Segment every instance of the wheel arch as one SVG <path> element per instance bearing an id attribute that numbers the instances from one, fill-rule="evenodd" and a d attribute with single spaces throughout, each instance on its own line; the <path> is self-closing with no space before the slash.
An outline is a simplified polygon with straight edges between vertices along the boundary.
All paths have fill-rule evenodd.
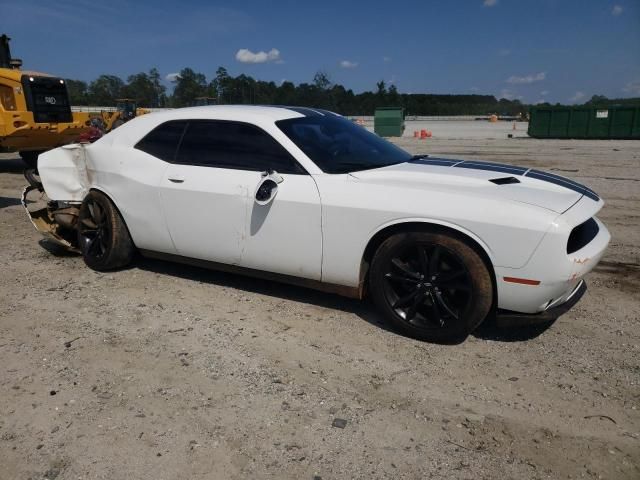
<path id="1" fill-rule="evenodd" d="M 82 201 L 83 201 L 90 192 L 96 192 L 101 194 L 105 196 L 113 205 L 120 216 L 124 225 L 135 248 L 137 248 L 137 246 L 134 238 L 123 214 L 117 203 L 111 195 L 104 189 L 96 185 L 92 185 L 87 192 Z"/>
<path id="2" fill-rule="evenodd" d="M 388 238 L 398 233 L 417 231 L 433 233 L 445 233 L 463 241 L 476 251 L 484 262 L 491 277 L 493 292 L 493 302 L 491 311 L 494 311 L 497 304 L 497 289 L 496 276 L 490 248 L 476 235 L 466 229 L 457 225 L 439 221 L 406 219 L 381 226 L 371 237 L 366 246 L 361 259 L 359 281 L 362 298 L 366 293 L 369 267 L 378 248 Z"/>

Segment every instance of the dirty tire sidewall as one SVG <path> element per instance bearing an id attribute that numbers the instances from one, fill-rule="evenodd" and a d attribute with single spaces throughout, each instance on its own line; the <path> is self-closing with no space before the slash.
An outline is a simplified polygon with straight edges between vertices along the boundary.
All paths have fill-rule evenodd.
<path id="1" fill-rule="evenodd" d="M 78 243 L 81 247 L 84 260 L 87 266 L 98 271 L 107 271 L 122 268 L 130 264 L 136 251 L 127 227 L 118 210 L 109 198 L 103 194 L 97 191 L 91 191 L 85 198 L 81 207 L 78 222 Z M 84 247 L 85 244 L 82 239 L 80 222 L 85 218 L 90 216 L 88 205 L 91 202 L 98 203 L 104 210 L 109 227 L 110 233 L 105 254 L 100 257 L 96 257 L 88 253 Z"/>
<path id="2" fill-rule="evenodd" d="M 417 339 L 438 342 L 458 341 L 463 339 L 479 326 L 487 316 L 492 306 L 494 292 L 492 278 L 482 258 L 467 242 L 454 236 L 443 233 L 413 232 L 406 232 L 391 236 L 380 245 L 373 259 L 369 273 L 370 296 L 379 311 L 387 322 L 406 335 Z M 420 243 L 439 245 L 455 253 L 458 258 L 462 260 L 471 278 L 472 287 L 471 304 L 466 315 L 458 321 L 435 329 L 423 329 L 411 324 L 400 317 L 391 307 L 385 297 L 384 286 L 385 265 L 397 249 Z"/>

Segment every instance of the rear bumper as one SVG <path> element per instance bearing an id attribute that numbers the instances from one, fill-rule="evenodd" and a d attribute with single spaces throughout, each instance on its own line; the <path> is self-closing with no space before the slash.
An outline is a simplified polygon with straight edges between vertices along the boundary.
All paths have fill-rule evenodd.
<path id="1" fill-rule="evenodd" d="M 587 289 L 586 282 L 582 279 L 568 296 L 565 301 L 557 305 L 551 307 L 539 313 L 528 314 L 505 310 L 499 310 L 496 314 L 496 324 L 501 327 L 514 327 L 532 325 L 551 322 L 571 309 L 582 297 Z"/>

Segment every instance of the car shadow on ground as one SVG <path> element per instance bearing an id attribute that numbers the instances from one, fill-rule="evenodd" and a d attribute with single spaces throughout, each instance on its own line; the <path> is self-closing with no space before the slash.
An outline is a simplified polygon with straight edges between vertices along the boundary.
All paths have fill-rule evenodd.
<path id="1" fill-rule="evenodd" d="M 137 268 L 150 272 L 163 274 L 203 283 L 236 289 L 242 291 L 309 304 L 353 314 L 372 325 L 395 335 L 404 336 L 387 325 L 377 312 L 370 299 L 358 300 L 294 285 L 260 279 L 240 274 L 224 272 L 188 265 L 138 256 L 128 269 Z M 552 326 L 554 322 L 516 328 L 498 327 L 492 317 L 488 319 L 473 332 L 472 336 L 478 339 L 505 342 L 522 342 L 534 339 L 541 335 Z M 40 246 L 55 256 L 62 257 L 79 256 L 78 253 L 70 252 L 63 247 L 43 239 L 39 241 Z M 463 343 L 467 338 L 459 338 L 441 342 L 431 342 L 446 345 L 457 345 Z"/>
<path id="2" fill-rule="evenodd" d="M 224 272 L 168 261 L 138 256 L 127 269 L 137 268 L 147 271 L 213 285 L 231 288 L 238 290 L 312 305 L 353 314 L 372 325 L 394 335 L 405 336 L 386 324 L 377 312 L 370 299 L 359 300 L 294 285 L 260 279 L 240 274 Z M 516 328 L 498 327 L 493 318 L 490 317 L 472 333 L 473 337 L 483 340 L 506 342 L 521 342 L 537 338 L 552 326 L 554 322 Z M 42 238 L 38 244 L 52 255 L 59 257 L 71 257 L 80 255 Z M 465 337 L 439 342 L 430 342 L 445 345 L 457 345 L 466 341 Z"/>
<path id="3" fill-rule="evenodd" d="M 0 209 L 7 207 L 14 206 L 22 204 L 21 203 L 20 199 L 12 197 L 8 197 L 0 196 Z"/>
<path id="4" fill-rule="evenodd" d="M 22 174 L 26 168 L 26 167 L 22 160 L 18 156 L 17 158 L 7 159 L 0 159 L 0 173 L 7 173 Z"/>
<path id="5" fill-rule="evenodd" d="M 44 238 L 40 240 L 39 239 L 38 244 L 49 253 L 57 257 L 75 257 L 80 256 L 80 254 L 69 250 L 65 247 L 61 245 L 52 242 Z"/>
<path id="6" fill-rule="evenodd" d="M 393 333 L 376 313 L 373 306 L 367 301 L 362 301 L 298 286 L 256 278 L 240 274 L 224 272 L 162 260 L 138 257 L 133 266 L 151 272 L 165 274 L 189 280 L 220 286 L 232 288 L 242 291 L 309 304 L 354 314 L 371 324 Z"/>
<path id="7" fill-rule="evenodd" d="M 368 301 L 361 301 L 354 299 L 288 284 L 264 280 L 240 274 L 224 272 L 169 261 L 147 258 L 137 255 L 132 264 L 123 270 L 128 270 L 137 268 L 142 270 L 180 278 L 192 281 L 231 288 L 238 290 L 304 303 L 355 314 L 369 323 L 392 333 L 396 333 L 386 326 Z M 71 257 L 80 255 L 50 241 L 43 239 L 38 242 L 41 247 L 51 254 L 57 257 Z"/>
<path id="8" fill-rule="evenodd" d="M 500 327 L 496 325 L 495 319 L 491 318 L 487 318 L 471 335 L 479 339 L 506 342 L 521 342 L 534 339 L 538 337 L 548 330 L 556 322 L 554 321 L 536 325 L 513 327 Z"/>
<path id="9" fill-rule="evenodd" d="M 165 274 L 185 279 L 204 283 L 232 288 L 258 294 L 309 304 L 353 314 L 372 325 L 395 335 L 404 336 L 387 325 L 376 311 L 371 301 L 367 299 L 362 301 L 293 285 L 259 279 L 239 274 L 223 272 L 166 261 L 139 257 L 133 266 L 151 272 Z M 530 327 L 508 328 L 497 327 L 490 318 L 471 335 L 480 339 L 506 342 L 523 341 L 535 338 L 543 333 L 551 324 L 547 324 Z M 465 338 L 460 338 L 449 341 L 437 343 L 448 345 L 456 345 L 464 342 Z"/>

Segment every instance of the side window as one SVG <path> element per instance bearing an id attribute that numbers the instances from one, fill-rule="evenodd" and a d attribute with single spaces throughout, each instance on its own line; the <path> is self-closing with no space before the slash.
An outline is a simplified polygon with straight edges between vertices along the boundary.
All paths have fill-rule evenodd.
<path id="1" fill-rule="evenodd" d="M 188 121 L 170 121 L 160 125 L 150 132 L 133 147 L 167 162 L 173 162 L 175 159 L 176 151 Z"/>
<path id="2" fill-rule="evenodd" d="M 201 121 L 195 120 L 190 122 L 182 141 L 175 163 L 254 171 L 265 171 L 269 169 L 273 169 L 280 173 L 299 174 L 306 173 L 297 162 L 277 141 L 264 131 L 256 126 L 244 123 L 227 121 Z"/>

